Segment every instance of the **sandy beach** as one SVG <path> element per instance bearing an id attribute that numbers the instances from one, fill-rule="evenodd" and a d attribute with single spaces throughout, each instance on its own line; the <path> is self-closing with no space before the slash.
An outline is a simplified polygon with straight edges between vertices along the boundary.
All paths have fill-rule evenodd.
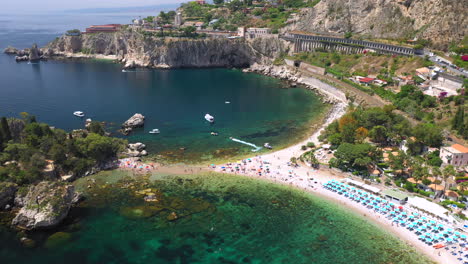
<path id="1" fill-rule="evenodd" d="M 233 163 L 222 164 L 210 168 L 216 172 L 247 176 L 295 187 L 334 202 L 342 206 L 350 209 L 395 235 L 427 256 L 437 263 L 449 264 L 454 263 L 461 263 L 456 257 L 450 254 L 449 250 L 441 249 L 437 250 L 419 240 L 417 235 L 404 227 L 398 227 L 392 224 L 392 221 L 360 204 L 352 201 L 343 196 L 323 188 L 323 184 L 332 179 L 338 180 L 346 178 L 346 174 L 333 169 L 323 168 L 317 170 L 305 165 L 294 167 L 290 162 L 290 157 L 299 157 L 304 151 L 300 148 L 308 142 L 313 142 L 319 145 L 318 138 L 319 134 L 327 125 L 343 115 L 345 112 L 346 104 L 337 104 L 331 111 L 323 126 L 306 140 L 290 147 L 271 153 L 246 159 L 241 164 Z"/>

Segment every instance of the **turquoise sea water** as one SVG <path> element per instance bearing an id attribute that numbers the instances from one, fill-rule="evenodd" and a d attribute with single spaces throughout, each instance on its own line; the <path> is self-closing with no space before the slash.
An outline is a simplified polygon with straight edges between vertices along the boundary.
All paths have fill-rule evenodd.
<path id="1" fill-rule="evenodd" d="M 11 234 L 1 233 L 0 258 L 7 263 L 63 263 L 66 259 L 66 263 L 357 263 L 431 263 L 426 259 L 417 254 L 394 237 L 382 231 L 359 216 L 327 201 L 293 189 L 243 177 L 214 174 L 182 176 L 166 175 L 157 175 L 149 178 L 150 184 L 144 185 L 145 181 L 120 183 L 115 180 L 122 177 L 123 172 L 107 172 L 96 176 L 97 182 L 91 190 L 96 196 L 91 195 L 80 207 L 74 210 L 64 226 L 53 232 L 29 235 L 37 241 L 37 248 L 25 250 Z M 155 203 L 144 203 L 142 196 L 135 196 L 135 192 L 149 188 L 157 194 L 160 201 Z M 44 244 L 48 236 L 57 231 L 66 232 L 70 237 L 55 244 L 52 239 Z M 173 211 L 180 217 L 173 222 L 166 219 Z M 83 189 L 89 182 L 82 178 L 77 184 Z M 79 214 L 78 220 L 72 218 Z"/>

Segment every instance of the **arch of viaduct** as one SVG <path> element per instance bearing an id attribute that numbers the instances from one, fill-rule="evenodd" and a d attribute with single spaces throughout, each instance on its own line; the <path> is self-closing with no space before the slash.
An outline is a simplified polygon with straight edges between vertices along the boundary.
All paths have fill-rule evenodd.
<path id="1" fill-rule="evenodd" d="M 347 53 L 362 53 L 366 49 L 372 49 L 379 53 L 390 54 L 405 55 L 410 56 L 415 54 L 415 50 L 412 48 L 398 46 L 366 41 L 351 39 L 331 37 L 309 35 L 293 33 L 287 33 L 280 37 L 294 43 L 294 52 L 302 52 L 313 51 L 317 49 L 329 49 Z"/>

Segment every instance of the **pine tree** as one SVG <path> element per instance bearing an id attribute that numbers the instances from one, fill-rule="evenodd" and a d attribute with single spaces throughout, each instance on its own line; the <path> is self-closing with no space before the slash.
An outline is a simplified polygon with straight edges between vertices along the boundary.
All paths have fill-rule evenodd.
<path id="1" fill-rule="evenodd" d="M 2 136 L 3 142 L 6 142 L 12 139 L 11 133 L 9 127 L 7 120 L 5 117 L 2 117 L 0 123 L 0 131 L 1 131 L 0 135 Z"/>
<path id="2" fill-rule="evenodd" d="M 464 125 L 464 111 L 463 107 L 460 106 L 457 111 L 453 119 L 452 120 L 452 129 L 460 132 L 460 129 L 463 133 Z"/>

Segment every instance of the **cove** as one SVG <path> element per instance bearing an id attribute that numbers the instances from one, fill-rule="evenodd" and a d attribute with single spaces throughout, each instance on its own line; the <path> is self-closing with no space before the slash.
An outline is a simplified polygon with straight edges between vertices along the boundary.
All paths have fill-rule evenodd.
<path id="1" fill-rule="evenodd" d="M 0 71 L 3 77 L 0 104 L 0 115 L 11 116 L 18 116 L 20 112 L 26 112 L 36 115 L 38 120 L 66 130 L 83 128 L 85 120 L 71 115 L 75 111 L 84 111 L 87 118 L 106 122 L 108 130 L 116 132 L 124 121 L 135 113 L 142 113 L 146 118 L 145 127 L 134 131 L 128 138 L 130 142 L 142 142 L 146 144 L 150 153 L 163 155 L 181 161 L 193 160 L 204 161 L 250 153 L 251 147 L 231 141 L 232 137 L 261 146 L 268 142 L 275 147 L 281 147 L 298 141 L 305 136 L 310 129 L 310 125 L 326 108 L 317 95 L 306 89 L 283 89 L 286 84 L 276 79 L 254 74 L 244 74 L 240 70 L 226 69 L 185 69 L 163 70 L 141 69 L 126 72 L 122 72 L 121 65 L 100 61 L 50 61 L 37 64 L 16 63 L 13 57 L 0 54 Z M 216 118 L 215 125 L 210 125 L 203 117 L 208 112 Z M 157 135 L 147 133 L 153 128 L 157 128 L 162 132 Z M 220 136 L 210 136 L 211 131 L 217 132 Z"/>
<path id="2" fill-rule="evenodd" d="M 27 235 L 37 241 L 36 248 L 28 249 L 22 247 L 12 233 L 6 231 L 0 232 L 0 240 L 3 244 L 0 250 L 0 258 L 7 263 L 62 263 L 66 259 L 67 263 L 309 263 L 431 263 L 426 259 L 391 235 L 381 230 L 361 217 L 337 205 L 295 189 L 245 177 L 217 174 L 183 175 L 153 175 L 145 177 L 139 176 L 136 181 L 128 172 L 112 171 L 93 176 L 96 181 L 90 190 L 86 187 L 90 182 L 89 178 L 82 178 L 75 183 L 78 189 L 85 192 L 88 198 L 72 211 L 70 216 L 58 230 Z M 144 202 L 139 192 L 147 190 L 158 195 L 158 202 Z M 56 231 L 63 232 L 53 238 L 46 239 Z M 178 216 L 176 220 L 171 218 L 172 212 Z"/>

